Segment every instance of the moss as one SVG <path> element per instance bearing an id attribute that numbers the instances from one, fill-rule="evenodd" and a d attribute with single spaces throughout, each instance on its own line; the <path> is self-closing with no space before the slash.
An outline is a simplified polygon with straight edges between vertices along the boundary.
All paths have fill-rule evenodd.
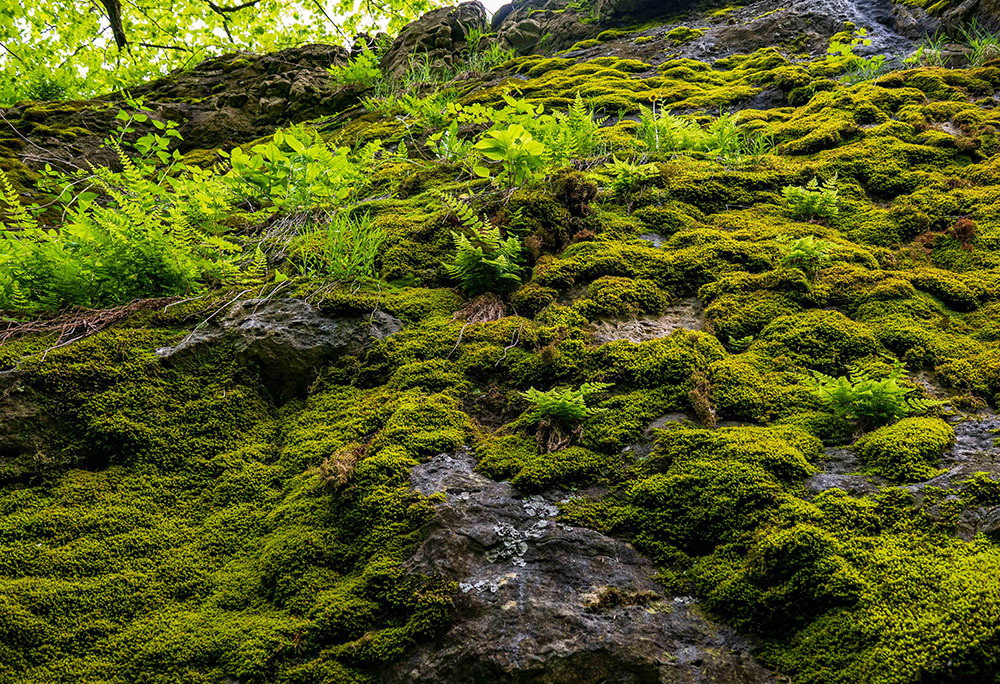
<path id="1" fill-rule="evenodd" d="M 748 560 L 742 563 L 742 550 L 721 549 L 697 566 L 694 572 L 706 588 L 706 603 L 708 608 L 758 632 L 779 634 L 791 632 L 829 611 L 856 604 L 864 587 L 859 573 L 843 556 L 843 547 L 831 533 L 815 525 L 801 523 L 791 527 L 762 534 L 747 550 Z"/>
<path id="2" fill-rule="evenodd" d="M 868 326 L 851 320 L 839 312 L 824 310 L 810 310 L 801 315 L 781 317 L 765 327 L 754 347 L 773 357 L 786 356 L 799 366 L 834 374 L 842 374 L 850 362 L 880 352 L 881 346 Z"/>
<path id="3" fill-rule="evenodd" d="M 678 26 L 665 33 L 663 37 L 666 40 L 673 46 L 678 46 L 701 37 L 706 31 L 703 29 L 696 29 L 685 26 Z"/>
<path id="4" fill-rule="evenodd" d="M 596 39 L 601 42 L 606 42 L 619 39 L 629 34 L 627 33 L 629 32 L 615 29 L 606 30 L 597 35 Z"/>
<path id="5" fill-rule="evenodd" d="M 567 51 L 568 52 L 590 48 L 598 45 L 602 42 L 598 37 L 593 39 L 587 39 L 579 41 L 573 44 Z"/>
<path id="6" fill-rule="evenodd" d="M 587 297 L 573 304 L 585 316 L 591 319 L 602 316 L 627 317 L 642 314 L 657 314 L 662 312 L 667 304 L 667 296 L 652 281 L 606 276 L 596 280 L 588 286 Z"/>
<path id="7" fill-rule="evenodd" d="M 955 435 L 953 429 L 940 418 L 903 418 L 894 424 L 880 428 L 858 440 L 854 447 L 860 457 L 871 470 L 893 481 L 909 482 L 927 480 L 939 473 L 935 466 L 944 449 L 954 441 Z"/>

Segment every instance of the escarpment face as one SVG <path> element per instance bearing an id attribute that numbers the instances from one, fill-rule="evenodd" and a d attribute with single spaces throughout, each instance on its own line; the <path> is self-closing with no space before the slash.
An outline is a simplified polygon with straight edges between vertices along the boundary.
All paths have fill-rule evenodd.
<path id="1" fill-rule="evenodd" d="M 479 2 L 433 9 L 390 39 L 366 36 L 263 55 L 232 53 L 132 89 L 146 109 L 134 111 L 119 94 L 79 101 L 17 102 L 0 115 L 0 472 L 0 682 L 371 684 L 375 682 L 916 684 L 995 681 L 1000 654 L 1000 418 L 1000 70 L 995 1 L 850 0 L 706 2 L 517 0 L 489 18 Z"/>

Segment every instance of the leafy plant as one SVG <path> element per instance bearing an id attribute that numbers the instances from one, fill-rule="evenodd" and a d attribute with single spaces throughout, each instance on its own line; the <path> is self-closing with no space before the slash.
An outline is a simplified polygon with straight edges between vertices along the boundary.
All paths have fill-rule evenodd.
<path id="1" fill-rule="evenodd" d="M 840 417 L 857 421 L 867 426 L 882 425 L 907 416 L 926 412 L 942 404 L 940 402 L 927 400 L 917 394 L 917 390 L 902 386 L 899 381 L 904 378 L 905 369 L 901 363 L 896 362 L 889 376 L 879 379 L 866 371 L 861 371 L 837 378 L 815 371 L 807 378 L 807 383 L 831 412 Z"/>
<path id="2" fill-rule="evenodd" d="M 377 276 L 376 263 L 380 248 L 386 237 L 384 229 L 377 225 L 370 214 L 353 215 L 348 210 L 323 215 L 320 220 L 314 222 L 303 232 L 295 257 L 305 273 L 314 273 L 341 279 L 364 278 L 373 278 Z"/>
<path id="3" fill-rule="evenodd" d="M 470 142 L 460 138 L 458 132 L 459 124 L 457 119 L 453 119 L 447 128 L 429 136 L 425 144 L 435 155 L 438 159 L 450 162 L 458 162 L 467 158 L 472 146 Z"/>
<path id="4" fill-rule="evenodd" d="M 866 47 L 872 44 L 871 39 L 867 37 L 867 30 L 864 28 L 856 28 L 849 41 L 835 40 L 831 41 L 827 51 L 828 57 L 828 61 L 841 66 L 846 69 L 849 69 L 852 63 L 861 58 L 856 53 L 857 47 Z"/>
<path id="5" fill-rule="evenodd" d="M 516 237 L 502 238 L 499 230 L 487 220 L 481 219 L 466 205 L 456 198 L 445 194 L 443 198 L 446 205 L 468 231 L 472 233 L 471 239 L 464 233 L 452 233 L 456 251 L 451 261 L 444 264 L 448 274 L 460 282 L 463 290 L 471 296 L 491 292 L 500 293 L 514 289 L 520 284 L 522 245 Z"/>
<path id="6" fill-rule="evenodd" d="M 797 239 L 792 239 L 786 236 L 779 237 L 777 241 L 781 250 L 780 263 L 784 266 L 801 270 L 812 279 L 824 265 L 829 262 L 831 255 L 836 249 L 836 245 L 810 235 Z"/>
<path id="7" fill-rule="evenodd" d="M 346 65 L 340 66 L 331 66 L 328 70 L 338 84 L 348 86 L 372 87 L 383 79 L 383 75 L 379 65 L 379 58 L 373 50 L 363 50 Z"/>
<path id="8" fill-rule="evenodd" d="M 558 388 L 542 391 L 532 388 L 519 394 L 533 404 L 527 416 L 536 421 L 551 421 L 568 427 L 579 423 L 603 410 L 587 406 L 587 399 L 593 395 L 606 391 L 614 385 L 607 383 L 593 382 L 583 384 L 578 389 L 566 388 Z"/>
<path id="9" fill-rule="evenodd" d="M 793 218 L 801 220 L 831 219 L 839 213 L 839 199 L 837 187 L 837 175 L 835 174 L 820 185 L 818 179 L 814 177 L 804 186 L 784 186 L 783 194 L 789 211 Z"/>
<path id="10" fill-rule="evenodd" d="M 271 140 L 254 146 L 247 152 L 238 146 L 228 153 L 231 169 L 226 178 L 234 192 L 243 197 L 265 199 L 281 210 L 294 211 L 318 205 L 326 205 L 344 201 L 363 182 L 364 176 L 350 160 L 348 147 L 333 149 L 314 131 L 303 128 L 285 130 L 276 131 Z"/>
<path id="11" fill-rule="evenodd" d="M 502 171 L 499 177 L 511 188 L 519 186 L 531 179 L 537 172 L 545 166 L 545 146 L 536 140 L 519 124 L 511 124 L 505 129 L 487 131 L 486 136 L 473 146 L 485 160 L 485 164 L 482 160 L 473 167 L 474 174 L 486 178 L 493 176 L 490 162 L 501 165 Z"/>

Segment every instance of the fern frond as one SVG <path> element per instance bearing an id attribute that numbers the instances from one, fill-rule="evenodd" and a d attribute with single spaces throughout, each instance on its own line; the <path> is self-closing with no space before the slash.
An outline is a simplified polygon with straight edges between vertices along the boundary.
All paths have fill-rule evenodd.
<path id="1" fill-rule="evenodd" d="M 15 189 L 8 175 L 0 168 L 0 199 L 6 206 L 10 215 L 6 227 L 22 230 L 32 230 L 37 228 L 37 222 L 34 217 L 21 202 L 19 194 Z"/>
<path id="2" fill-rule="evenodd" d="M 448 209 L 453 213 L 463 226 L 477 234 L 482 239 L 487 240 L 492 233 L 499 231 L 491 223 L 488 218 L 482 218 L 473 211 L 471 207 L 452 195 L 444 194 L 442 199 Z"/>

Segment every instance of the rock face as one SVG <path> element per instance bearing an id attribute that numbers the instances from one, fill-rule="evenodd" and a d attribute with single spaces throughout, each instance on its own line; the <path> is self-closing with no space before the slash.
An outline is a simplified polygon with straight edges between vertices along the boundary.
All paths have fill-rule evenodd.
<path id="1" fill-rule="evenodd" d="M 573 7 L 565 0 L 520 0 L 502 8 L 494 15 L 493 27 L 502 43 L 511 47 L 521 54 L 550 54 L 569 47 L 578 41 L 596 36 L 601 31 L 597 25 L 583 21 L 590 16 L 583 10 Z"/>
<path id="2" fill-rule="evenodd" d="M 592 323 L 590 329 L 595 342 L 602 344 L 617 340 L 627 340 L 636 344 L 646 341 L 666 337 L 678 330 L 702 330 L 705 322 L 703 309 L 698 298 L 690 298 L 671 304 L 661 316 L 624 320 L 603 320 Z"/>
<path id="3" fill-rule="evenodd" d="M 285 394 L 294 394 L 303 390 L 315 377 L 320 366 L 341 356 L 362 354 L 373 340 L 382 339 L 402 329 L 402 323 L 397 319 L 380 311 L 352 317 L 330 317 L 301 299 L 252 299 L 238 302 L 205 326 L 194 331 L 177 346 L 158 350 L 165 363 L 178 364 L 204 353 L 220 343 L 229 343 L 242 363 L 259 369 L 263 380 L 276 386 Z"/>
<path id="4" fill-rule="evenodd" d="M 266 55 L 236 53 L 206 60 L 190 70 L 168 76 L 132 89 L 133 96 L 141 96 L 155 118 L 178 122 L 183 139 L 179 144 L 181 151 L 213 148 L 246 142 L 271 134 L 276 128 L 344 109 L 358 100 L 357 91 L 337 86 L 326 68 L 348 62 L 348 51 L 341 46 L 308 45 Z M 0 138 L 12 138 L 4 143 L 18 149 L 25 164 L 37 168 L 49 162 L 57 166 L 61 160 L 79 163 L 82 158 L 97 165 L 117 164 L 112 151 L 101 147 L 101 138 L 114 128 L 117 110 L 126 106 L 112 97 L 80 102 L 33 103 L 21 107 L 1 108 Z M 59 131 L 73 132 L 59 135 Z"/>
<path id="5" fill-rule="evenodd" d="M 458 582 L 457 616 L 447 634 L 409 654 L 385 677 L 392 682 L 503 682 L 590 683 L 687 682 L 750 683 L 776 681 L 772 674 L 754 661 L 750 654 L 751 644 L 728 628 L 708 622 L 690 597 L 667 596 L 653 580 L 653 564 L 627 544 L 594 531 L 557 523 L 557 495 L 521 497 L 509 484 L 494 481 L 473 472 L 474 458 L 467 452 L 440 455 L 411 471 L 411 486 L 425 495 L 443 491 L 447 499 L 439 505 L 429 535 L 408 563 L 410 571 L 443 575 Z"/>
<path id="6" fill-rule="evenodd" d="M 468 46 L 468 38 L 471 30 L 488 31 L 485 8 L 477 1 L 463 3 L 455 7 L 447 7 L 431 11 L 402 29 L 381 61 L 382 71 L 388 75 L 402 77 L 410 67 L 411 60 L 426 58 L 430 67 L 436 70 L 448 68 L 460 63 Z"/>

